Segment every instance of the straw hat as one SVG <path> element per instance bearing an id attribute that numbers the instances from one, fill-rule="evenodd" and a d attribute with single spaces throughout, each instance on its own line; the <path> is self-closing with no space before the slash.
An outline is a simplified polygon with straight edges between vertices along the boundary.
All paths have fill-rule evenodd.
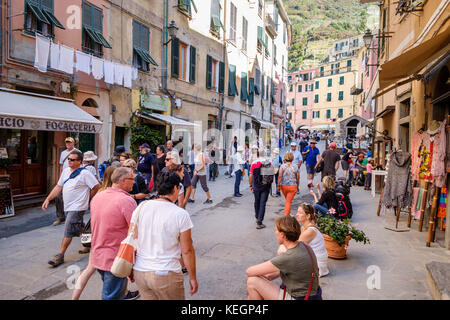
<path id="1" fill-rule="evenodd" d="M 94 153 L 93 151 L 88 151 L 84 153 L 83 158 L 84 161 L 94 161 L 98 158 L 97 157 Z"/>

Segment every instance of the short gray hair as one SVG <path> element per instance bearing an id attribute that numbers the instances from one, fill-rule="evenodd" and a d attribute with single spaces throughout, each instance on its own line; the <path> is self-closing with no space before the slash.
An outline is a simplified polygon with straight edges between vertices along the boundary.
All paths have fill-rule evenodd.
<path id="1" fill-rule="evenodd" d="M 129 166 L 133 168 L 134 169 L 138 168 L 137 167 L 137 166 L 136 162 L 132 159 L 128 159 L 124 161 L 123 164 L 125 166 Z"/>
<path id="2" fill-rule="evenodd" d="M 124 167 L 120 167 L 116 169 L 115 169 L 111 177 L 111 180 L 113 184 L 117 184 L 122 180 L 134 172 L 129 168 Z"/>
<path id="3" fill-rule="evenodd" d="M 173 164 L 181 164 L 181 163 L 178 151 L 171 151 L 166 153 L 168 154 L 166 155 L 170 155 L 172 160 Z"/>

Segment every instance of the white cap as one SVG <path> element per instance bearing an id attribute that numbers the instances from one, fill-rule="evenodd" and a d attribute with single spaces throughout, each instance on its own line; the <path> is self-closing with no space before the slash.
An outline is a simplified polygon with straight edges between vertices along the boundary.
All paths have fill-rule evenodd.
<path id="1" fill-rule="evenodd" d="M 291 144 L 289 145 L 293 146 L 297 146 L 296 142 L 291 142 Z"/>

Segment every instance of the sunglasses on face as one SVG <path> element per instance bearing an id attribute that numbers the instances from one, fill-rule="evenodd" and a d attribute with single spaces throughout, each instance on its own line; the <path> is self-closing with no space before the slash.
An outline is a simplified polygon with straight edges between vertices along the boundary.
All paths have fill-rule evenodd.
<path id="1" fill-rule="evenodd" d="M 68 161 L 73 161 L 71 162 L 75 161 L 79 161 L 79 159 L 69 158 L 68 157 Z"/>
<path id="2" fill-rule="evenodd" d="M 171 158 L 166 158 L 165 160 L 166 162 L 172 160 Z"/>

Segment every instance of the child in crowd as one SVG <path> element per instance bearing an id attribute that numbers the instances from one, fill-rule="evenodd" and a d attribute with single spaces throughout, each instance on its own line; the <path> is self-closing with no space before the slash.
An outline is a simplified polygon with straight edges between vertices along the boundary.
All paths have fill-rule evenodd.
<path id="1" fill-rule="evenodd" d="M 370 158 L 368 158 L 368 162 L 366 166 L 366 172 L 365 185 L 364 189 L 367 190 L 371 190 L 371 182 L 372 170 L 374 166 L 374 161 Z"/>

